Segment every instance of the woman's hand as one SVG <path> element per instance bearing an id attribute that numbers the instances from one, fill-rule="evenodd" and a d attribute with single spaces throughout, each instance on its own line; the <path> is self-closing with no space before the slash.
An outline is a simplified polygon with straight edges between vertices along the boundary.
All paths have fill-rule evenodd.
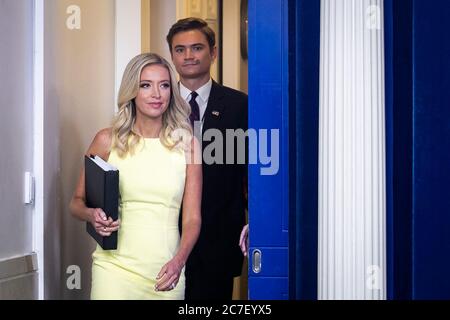
<path id="1" fill-rule="evenodd" d="M 249 241 L 248 234 L 249 230 L 249 226 L 248 224 L 244 226 L 241 232 L 239 244 L 242 252 L 245 255 L 243 256 L 247 256 L 247 254 L 249 246 Z"/>
<path id="2" fill-rule="evenodd" d="M 169 291 L 174 289 L 178 283 L 181 272 L 184 265 L 177 257 L 175 257 L 164 265 L 159 273 L 156 278 L 157 282 L 155 286 L 155 291 Z"/>
<path id="3" fill-rule="evenodd" d="M 113 221 L 111 217 L 107 218 L 107 217 L 103 210 L 99 208 L 91 208 L 90 217 L 90 222 L 94 227 L 97 233 L 101 235 L 102 236 L 110 236 L 113 232 L 118 230 L 120 226 L 120 219 Z"/>

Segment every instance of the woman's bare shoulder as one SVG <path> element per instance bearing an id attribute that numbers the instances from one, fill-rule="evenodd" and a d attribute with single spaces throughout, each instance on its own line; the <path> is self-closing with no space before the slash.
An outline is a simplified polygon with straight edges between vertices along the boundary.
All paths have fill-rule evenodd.
<path id="1" fill-rule="evenodd" d="M 88 153 L 93 154 L 99 155 L 103 158 L 107 158 L 110 152 L 112 141 L 112 128 L 106 128 L 97 132 L 97 133 L 94 138 L 90 147 Z"/>
<path id="2" fill-rule="evenodd" d="M 112 141 L 112 128 L 106 128 L 102 129 L 98 132 L 97 133 L 94 139 L 94 143 L 95 141 L 98 145 L 107 146 L 109 147 Z"/>

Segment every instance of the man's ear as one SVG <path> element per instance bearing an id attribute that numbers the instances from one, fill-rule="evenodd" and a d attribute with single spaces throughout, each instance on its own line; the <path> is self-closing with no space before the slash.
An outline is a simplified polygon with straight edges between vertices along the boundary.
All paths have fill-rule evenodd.
<path id="1" fill-rule="evenodd" d="M 216 60 L 217 56 L 217 46 L 214 46 L 211 50 L 211 56 L 213 61 Z"/>

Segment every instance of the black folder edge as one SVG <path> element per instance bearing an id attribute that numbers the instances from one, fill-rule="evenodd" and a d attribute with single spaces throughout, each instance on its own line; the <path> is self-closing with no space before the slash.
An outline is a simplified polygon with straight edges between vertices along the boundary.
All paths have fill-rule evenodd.
<path id="1" fill-rule="evenodd" d="M 103 202 L 105 205 L 103 209 L 109 219 L 110 216 L 114 221 L 118 219 L 118 210 L 119 202 L 118 204 L 119 194 L 119 171 L 105 171 L 104 177 L 103 188 L 108 192 L 104 192 L 103 196 L 104 196 Z M 101 246 L 103 250 L 117 250 L 118 231 L 113 232 L 110 236 L 104 237 L 97 233 L 94 227 L 90 222 L 86 222 L 86 230 L 97 242 Z M 96 156 L 90 155 L 91 157 L 85 156 L 85 180 L 86 186 L 88 181 L 87 172 L 88 161 L 94 165 L 98 165 L 92 160 Z M 86 195 L 86 203 L 89 208 L 90 206 L 87 194 Z"/>

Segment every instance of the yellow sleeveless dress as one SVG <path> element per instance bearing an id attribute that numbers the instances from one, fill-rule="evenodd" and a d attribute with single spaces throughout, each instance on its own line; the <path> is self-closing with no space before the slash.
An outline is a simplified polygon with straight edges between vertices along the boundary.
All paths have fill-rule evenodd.
<path id="1" fill-rule="evenodd" d="M 179 149 L 170 150 L 161 144 L 160 139 L 142 139 L 133 154 L 121 159 L 113 149 L 107 161 L 119 169 L 119 185 L 120 195 L 119 214 L 121 221 L 118 237 L 118 249 L 105 251 L 98 245 L 93 255 L 91 299 L 164 299 L 179 300 L 184 299 L 185 279 L 183 270 L 176 288 L 170 291 L 155 291 L 156 278 L 161 269 L 177 252 L 180 240 L 178 225 L 180 208 L 184 191 L 186 171 L 186 163 L 184 152 Z"/>

